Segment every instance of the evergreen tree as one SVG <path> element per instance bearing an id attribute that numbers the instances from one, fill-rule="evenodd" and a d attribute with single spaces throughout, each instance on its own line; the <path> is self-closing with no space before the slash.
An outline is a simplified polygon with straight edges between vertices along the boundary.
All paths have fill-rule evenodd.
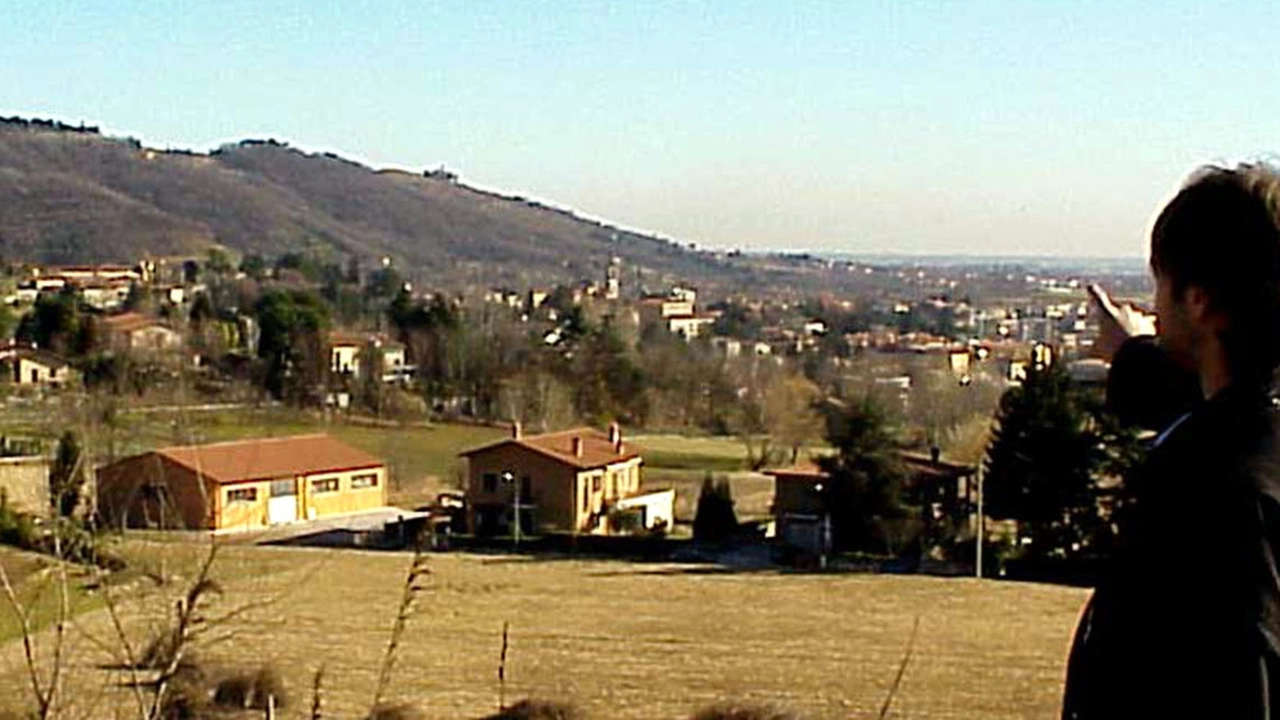
<path id="1" fill-rule="evenodd" d="M 1061 366 L 1031 367 L 1020 387 L 1010 388 L 1001 399 L 987 456 L 984 490 L 986 512 L 996 519 L 1012 519 L 1020 522 L 1020 534 L 1031 543 L 1024 551 L 1029 558 L 1064 558 L 1082 551 L 1103 527 L 1099 510 L 1097 479 L 1105 473 L 1120 472 L 1131 460 L 1128 439 L 1132 436 L 1099 420 L 1100 404 L 1073 385 Z"/>
<path id="2" fill-rule="evenodd" d="M 260 330 L 258 354 L 266 363 L 265 387 L 276 397 L 299 401 L 303 400 L 307 393 L 321 385 L 327 365 L 326 349 L 329 320 L 326 304 L 314 293 L 299 291 L 270 291 L 262 295 L 255 307 Z"/>
<path id="3" fill-rule="evenodd" d="M 901 551 L 910 514 L 902 496 L 906 474 L 898 454 L 898 442 L 883 410 L 870 396 L 854 401 L 828 415 L 827 439 L 837 454 L 819 459 L 819 465 L 829 477 L 822 490 L 823 502 L 831 518 L 832 544 L 837 549 L 894 552 Z"/>
<path id="4" fill-rule="evenodd" d="M 693 528 L 694 540 L 706 542 L 718 542 L 732 537 L 737 531 L 738 523 L 731 491 L 728 481 L 723 479 L 715 482 L 709 472 L 704 479 L 699 496 Z"/>
<path id="5" fill-rule="evenodd" d="M 362 277 L 360 261 L 358 256 L 353 255 L 348 258 L 345 277 L 346 282 L 353 285 L 359 285 Z"/>
<path id="6" fill-rule="evenodd" d="M 261 255 L 255 254 L 247 254 L 243 258 L 240 264 L 240 270 L 248 277 L 259 281 L 265 277 L 267 266 L 265 259 Z"/>
<path id="7" fill-rule="evenodd" d="M 371 298 L 393 298 L 403 289 L 405 282 L 398 270 L 391 266 L 386 266 L 368 274 L 364 293 Z"/>
<path id="8" fill-rule="evenodd" d="M 0 343 L 7 341 L 18 325 L 18 320 L 14 312 L 6 305 L 0 305 Z"/>
<path id="9" fill-rule="evenodd" d="M 65 356 L 75 354 L 83 349 L 86 343 L 82 335 L 83 318 L 75 290 L 68 287 L 57 293 L 40 293 L 31 311 L 23 317 L 17 331 L 18 340 L 22 342 L 34 342 L 40 347 Z"/>
<path id="10" fill-rule="evenodd" d="M 71 517 L 79 506 L 85 480 L 85 472 L 83 468 L 79 438 L 74 431 L 66 430 L 59 439 L 54 460 L 49 472 L 50 505 L 63 517 Z"/>

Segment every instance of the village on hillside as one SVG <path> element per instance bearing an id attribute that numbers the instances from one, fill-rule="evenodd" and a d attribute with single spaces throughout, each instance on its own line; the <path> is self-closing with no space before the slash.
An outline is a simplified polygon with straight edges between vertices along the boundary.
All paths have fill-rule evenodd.
<path id="1" fill-rule="evenodd" d="M 927 268 L 826 262 L 829 270 L 880 277 L 879 290 L 865 297 L 794 297 L 794 293 L 708 297 L 687 284 L 637 288 L 620 258 L 607 258 L 600 277 L 555 287 L 479 288 L 450 294 L 414 287 L 388 258 L 327 262 L 305 253 L 266 258 L 214 249 L 202 257 L 146 258 L 131 266 L 9 266 L 0 282 L 0 387 L 16 421 L 5 426 L 0 482 L 11 508 L 40 517 L 48 512 L 51 470 L 65 442 L 79 453 L 75 512 L 110 530 L 202 530 L 280 542 L 398 548 L 427 540 L 436 548 L 475 546 L 736 558 L 735 562 L 828 565 L 857 550 L 954 573 L 974 572 L 976 537 L 1017 551 L 1029 538 L 1011 515 L 982 517 L 980 477 L 999 398 L 1033 373 L 1053 367 L 1086 392 L 1105 382 L 1106 365 L 1089 357 L 1094 331 L 1079 276 L 1034 274 L 1011 268 Z M 887 426 L 883 434 L 898 519 L 873 542 L 855 539 L 839 476 L 842 432 L 849 413 L 872 400 Z M 183 416 L 185 431 L 130 438 L 127 425 Z M 64 433 L 29 418 L 74 408 Z M 202 414 L 240 426 L 233 432 L 201 433 Z M 264 413 L 288 418 L 293 435 L 248 418 Z M 353 426 L 363 429 L 361 448 L 343 440 Z M 576 542 L 589 536 L 630 540 Z M 423 464 L 415 454 L 445 459 Z"/>

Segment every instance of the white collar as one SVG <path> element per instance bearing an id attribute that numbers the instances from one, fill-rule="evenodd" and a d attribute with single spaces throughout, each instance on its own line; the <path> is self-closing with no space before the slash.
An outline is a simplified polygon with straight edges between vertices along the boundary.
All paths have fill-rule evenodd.
<path id="1" fill-rule="evenodd" d="M 1182 424 L 1191 416 L 1192 412 L 1186 412 L 1174 421 L 1162 432 L 1157 436 L 1152 447 L 1158 447 Z"/>

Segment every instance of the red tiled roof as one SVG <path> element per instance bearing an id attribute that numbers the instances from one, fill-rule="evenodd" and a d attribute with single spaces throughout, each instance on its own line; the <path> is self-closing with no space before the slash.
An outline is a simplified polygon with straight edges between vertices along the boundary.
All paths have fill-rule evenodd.
<path id="1" fill-rule="evenodd" d="M 104 317 L 102 321 L 110 331 L 128 332 L 151 326 L 164 326 L 157 320 L 142 314 L 134 312 L 126 312 L 116 315 Z"/>
<path id="2" fill-rule="evenodd" d="M 504 439 L 463 452 L 460 456 L 466 457 L 510 444 L 514 444 L 539 453 L 565 464 L 581 469 L 596 468 L 642 456 L 638 448 L 624 440 L 620 453 L 609 439 L 608 435 L 592 428 L 585 427 L 545 434 Z M 574 438 L 582 439 L 582 455 L 577 457 L 574 452 Z"/>
<path id="3" fill-rule="evenodd" d="M 290 477 L 324 472 L 378 467 L 385 464 L 381 459 L 324 434 L 275 438 L 264 438 L 191 446 L 182 446 L 157 449 L 155 453 L 203 475 L 217 483 L 224 484 L 253 480 Z"/>

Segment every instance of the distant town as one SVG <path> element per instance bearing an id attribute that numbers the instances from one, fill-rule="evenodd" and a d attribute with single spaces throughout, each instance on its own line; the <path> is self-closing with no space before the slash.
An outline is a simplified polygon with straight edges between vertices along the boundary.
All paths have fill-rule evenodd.
<path id="1" fill-rule="evenodd" d="M 875 290 L 866 296 L 782 298 L 775 292 L 708 296 L 689 284 L 636 288 L 622 259 L 610 258 L 603 276 L 549 287 L 494 287 L 448 294 L 412 285 L 390 257 L 331 263 L 301 253 L 268 258 L 216 249 L 197 257 L 147 257 L 132 265 L 51 266 L 9 265 L 3 280 L 0 359 L 9 407 L 37 407 L 69 398 L 108 398 L 119 410 L 177 406 L 284 407 L 321 413 L 327 423 L 363 419 L 388 423 L 458 422 L 518 428 L 508 439 L 536 454 L 523 460 L 502 449 L 506 470 L 523 478 L 523 532 L 690 532 L 676 512 L 675 488 L 641 482 L 640 458 L 621 432 L 719 437 L 741 443 L 745 469 L 782 481 L 811 476 L 828 443 L 821 418 L 831 404 L 866 395 L 879 396 L 901 423 L 904 458 L 930 458 L 963 484 L 950 497 L 947 514 L 973 533 L 977 492 L 973 482 L 1000 394 L 1024 380 L 1029 367 L 1054 363 L 1082 386 L 1102 384 L 1107 366 L 1089 356 L 1096 330 L 1082 286 L 1095 280 L 1137 297 L 1146 291 L 1144 276 L 1128 271 L 1100 277 L 998 264 L 887 264 L 791 256 L 785 260 L 863 276 Z M 488 452 L 461 446 L 449 449 L 486 469 L 455 480 L 436 478 L 440 496 L 406 510 L 444 510 L 458 532 L 509 536 L 515 523 L 510 491 L 496 484 L 503 465 L 483 462 Z M 237 512 L 233 521 L 211 508 L 188 516 L 196 527 L 252 529 L 313 518 L 318 510 L 298 500 L 288 512 L 271 510 L 264 487 L 256 513 Z M 521 470 L 540 457 L 563 460 L 571 477 L 602 467 L 603 476 L 581 481 L 594 489 L 574 491 L 572 512 L 537 505 L 560 480 Z M 786 507 L 781 490 L 755 510 L 770 536 L 795 537 L 795 518 L 815 513 Z M 112 512 L 117 524 L 154 526 L 161 518 L 125 504 Z M 347 512 L 388 507 L 386 478 L 362 502 L 332 506 Z M 99 440 L 89 443 L 94 466 L 115 467 L 117 448 Z M 54 439 L 8 434 L 14 447 L 50 446 Z M 619 509 L 641 514 L 643 521 L 604 521 Z M 806 551 L 822 550 L 812 530 L 797 543 Z M 96 513 L 106 499 L 89 493 L 83 502 Z"/>

